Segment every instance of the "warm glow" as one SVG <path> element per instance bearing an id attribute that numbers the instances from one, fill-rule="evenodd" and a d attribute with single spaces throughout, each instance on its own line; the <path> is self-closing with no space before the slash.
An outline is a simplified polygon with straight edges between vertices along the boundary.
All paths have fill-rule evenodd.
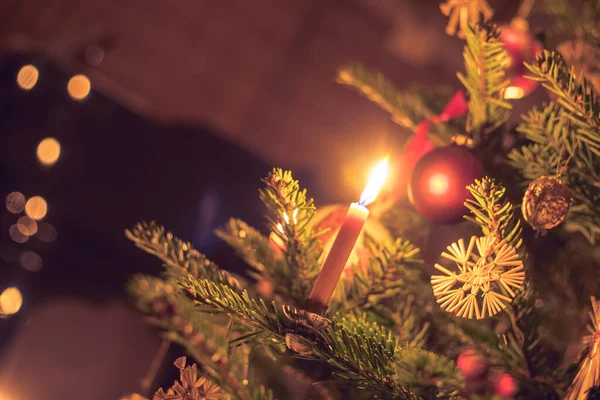
<path id="1" fill-rule="evenodd" d="M 84 75 L 75 75 L 69 80 L 68 85 L 68 91 L 71 97 L 76 100 L 82 100 L 87 97 L 91 89 L 91 84 L 89 79 Z"/>
<path id="2" fill-rule="evenodd" d="M 277 225 L 277 229 L 283 234 L 285 234 L 284 229 L 281 223 L 278 223 Z"/>
<path id="3" fill-rule="evenodd" d="M 41 257 L 36 253 L 32 251 L 24 251 L 19 258 L 19 263 L 23 268 L 32 272 L 36 272 L 40 270 L 43 265 Z"/>
<path id="4" fill-rule="evenodd" d="M 39 71 L 35 66 L 31 65 L 24 65 L 20 70 L 17 75 L 17 83 L 22 89 L 27 90 L 31 90 L 36 84 L 38 80 L 39 76 Z"/>
<path id="5" fill-rule="evenodd" d="M 509 86 L 504 89 L 503 96 L 506 99 L 519 99 L 523 97 L 524 95 L 524 89 L 520 87 L 514 86 Z"/>
<path id="6" fill-rule="evenodd" d="M 21 232 L 16 224 L 14 224 L 10 226 L 9 231 L 9 235 L 12 240 L 17 243 L 24 243 L 28 241 L 29 237 Z"/>
<path id="7" fill-rule="evenodd" d="M 23 216 L 18 219 L 16 226 L 18 230 L 24 235 L 28 236 L 32 236 L 36 234 L 38 230 L 37 222 L 31 218 L 27 216 Z"/>
<path id="8" fill-rule="evenodd" d="M 365 206 L 371 203 L 375 200 L 386 181 L 388 176 L 389 170 L 389 160 L 387 156 L 373 168 L 371 172 L 366 186 L 362 194 L 360 199 L 359 204 Z"/>
<path id="9" fill-rule="evenodd" d="M 25 207 L 26 214 L 31 218 L 35 220 L 40 220 L 44 218 L 47 212 L 47 204 L 45 200 L 40 196 L 34 196 L 29 199 L 26 204 Z"/>
<path id="10" fill-rule="evenodd" d="M 8 211 L 14 214 L 20 214 L 24 209 L 26 200 L 24 195 L 19 192 L 12 192 L 7 195 L 6 200 L 6 207 Z"/>
<path id="11" fill-rule="evenodd" d="M 0 311 L 4 314 L 11 315 L 17 313 L 20 309 L 22 305 L 23 299 L 20 291 L 15 287 L 10 287 L 5 289 L 0 296 Z"/>
<path id="12" fill-rule="evenodd" d="M 43 242 L 50 243 L 57 239 L 57 232 L 55 228 L 51 224 L 44 222 L 40 222 L 38 226 L 37 238 Z M 241 235 L 241 230 L 240 233 Z"/>
<path id="13" fill-rule="evenodd" d="M 50 166 L 54 164 L 58 159 L 60 155 L 61 149 L 60 143 L 56 139 L 52 138 L 46 138 L 40 142 L 37 148 L 37 156 L 39 160 L 43 165 Z"/>
<path id="14" fill-rule="evenodd" d="M 432 176 L 429 180 L 429 190 L 431 194 L 436 195 L 442 195 L 447 193 L 449 185 L 448 177 L 443 174 L 439 173 Z"/>

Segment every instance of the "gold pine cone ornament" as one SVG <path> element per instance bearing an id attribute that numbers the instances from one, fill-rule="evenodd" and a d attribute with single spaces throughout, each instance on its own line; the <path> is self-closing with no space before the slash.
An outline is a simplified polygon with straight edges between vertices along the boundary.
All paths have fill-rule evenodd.
<path id="1" fill-rule="evenodd" d="M 472 319 L 481 319 L 495 315 L 511 303 L 516 295 L 516 291 L 522 288 L 525 276 L 523 262 L 514 247 L 504 241 L 497 243 L 494 237 L 478 237 L 472 236 L 466 247 L 463 238 L 447 247 L 447 252 L 442 253 L 441 257 L 451 262 L 455 265 L 448 268 L 436 263 L 434 267 L 444 275 L 432 275 L 431 280 L 434 295 L 441 308 L 460 317 Z"/>
<path id="2" fill-rule="evenodd" d="M 572 202 L 570 190 L 566 184 L 562 183 L 560 179 L 556 177 L 542 176 L 531 182 L 525 192 L 522 202 L 522 214 L 527 223 L 536 231 L 552 229 L 562 223 L 569 212 Z"/>

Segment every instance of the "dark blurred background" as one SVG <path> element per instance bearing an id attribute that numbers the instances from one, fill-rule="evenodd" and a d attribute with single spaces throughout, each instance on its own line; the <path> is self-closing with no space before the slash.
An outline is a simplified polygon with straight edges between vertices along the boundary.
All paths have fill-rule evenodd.
<path id="1" fill-rule="evenodd" d="M 382 71 L 400 87 L 412 85 L 459 87 L 454 73 L 462 68 L 462 41 L 443 33 L 447 19 L 440 14 L 437 0 L 177 0 L 2 0 L 0 8 L 0 207 L 0 400 L 111 399 L 139 390 L 139 382 L 146 372 L 160 342 L 155 332 L 144 324 L 129 303 L 123 287 L 133 272 L 160 272 L 159 261 L 142 253 L 126 240 L 122 231 L 140 220 L 156 220 L 225 267 L 238 270 L 244 268 L 211 233 L 233 215 L 263 228 L 257 193 L 261 178 L 274 166 L 293 169 L 319 205 L 355 200 L 361 190 L 365 168 L 386 153 L 398 153 L 407 135 L 382 110 L 333 81 L 338 65 L 356 59 Z M 518 1 L 491 1 L 498 22 L 506 22 L 514 15 Z M 154 385 L 173 380 L 168 366 L 161 371 Z M 522 100 L 524 107 L 539 100 L 539 93 Z"/>

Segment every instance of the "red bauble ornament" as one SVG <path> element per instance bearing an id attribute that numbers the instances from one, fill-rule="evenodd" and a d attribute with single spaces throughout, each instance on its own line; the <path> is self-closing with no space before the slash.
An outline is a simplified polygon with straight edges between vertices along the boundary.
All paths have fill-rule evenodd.
<path id="1" fill-rule="evenodd" d="M 462 352 L 459 356 L 457 360 L 457 367 L 461 372 L 464 378 L 468 381 L 475 380 L 482 377 L 485 373 L 487 368 L 487 364 L 484 358 L 480 355 L 473 349 L 469 349 Z"/>
<path id="2" fill-rule="evenodd" d="M 500 378 L 494 385 L 494 391 L 497 396 L 509 398 L 513 397 L 517 393 L 518 389 L 517 383 L 513 377 L 509 373 L 504 373 Z"/>
<path id="3" fill-rule="evenodd" d="M 503 91 L 504 98 L 509 99 L 516 99 L 526 96 L 535 90 L 539 86 L 538 82 L 525 78 L 528 71 L 523 62 L 531 62 L 535 61 L 536 57 L 542 53 L 543 49 L 542 43 L 535 38 L 529 29 L 526 21 L 517 18 L 509 25 L 500 28 L 500 39 L 503 43 L 510 59 L 510 63 L 505 70 L 506 78 L 510 81 L 507 87 Z"/>
<path id="4" fill-rule="evenodd" d="M 409 199 L 418 212 L 432 222 L 449 224 L 460 222 L 468 211 L 464 204 L 465 200 L 471 196 L 467 186 L 473 183 L 475 179 L 482 178 L 485 174 L 483 167 L 477 158 L 464 147 L 454 145 L 448 147 L 438 148 L 428 153 L 417 162 L 412 174 L 409 186 Z"/>

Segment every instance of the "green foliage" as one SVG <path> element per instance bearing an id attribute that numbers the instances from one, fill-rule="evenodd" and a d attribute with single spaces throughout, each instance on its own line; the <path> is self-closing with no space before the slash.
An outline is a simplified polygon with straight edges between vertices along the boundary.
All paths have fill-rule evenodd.
<path id="1" fill-rule="evenodd" d="M 342 66 L 338 71 L 337 81 L 357 90 L 370 100 L 392 115 L 393 121 L 409 130 L 413 131 L 420 122 L 427 120 L 442 112 L 444 106 L 451 96 L 451 91 L 441 91 L 437 93 L 425 92 L 416 87 L 403 91 L 399 90 L 379 72 L 372 71 L 360 63 L 353 63 Z M 439 145 L 447 145 L 451 143 L 452 136 L 461 133 L 458 127 L 450 122 L 442 124 L 433 124 L 430 129 L 430 140 Z"/>
<path id="2" fill-rule="evenodd" d="M 420 250 L 407 241 L 398 238 L 394 243 L 380 243 L 365 234 L 365 246 L 370 256 L 368 265 L 360 265 L 354 266 L 354 273 L 351 279 L 341 281 L 336 291 L 341 297 L 341 307 L 350 310 L 357 308 L 362 309 L 374 304 L 380 304 L 384 299 L 398 295 L 403 288 L 418 280 L 421 271 L 415 271 L 415 266 L 421 264 L 422 260 L 417 256 Z"/>
<path id="3" fill-rule="evenodd" d="M 600 155 L 600 135 L 598 130 L 600 126 L 600 104 L 591 84 L 584 78 L 576 77 L 573 68 L 568 66 L 559 53 L 545 50 L 541 57 L 531 64 L 525 64 L 532 74 L 529 78 L 540 82 L 542 86 L 558 96 L 558 103 L 566 110 L 577 131 L 578 137 L 595 155 Z"/>
<path id="4" fill-rule="evenodd" d="M 216 235 L 222 239 L 235 250 L 238 255 L 253 269 L 249 271 L 249 275 L 257 280 L 266 279 L 276 282 L 275 289 L 287 297 L 290 297 L 289 288 L 293 287 L 291 280 L 297 280 L 289 269 L 286 260 L 275 253 L 268 237 L 266 237 L 257 230 L 239 219 L 231 218 L 223 229 L 216 230 Z"/>
<path id="5" fill-rule="evenodd" d="M 216 282 L 227 283 L 235 287 L 240 287 L 240 280 L 232 274 L 220 269 L 192 246 L 189 242 L 185 242 L 178 238 L 174 237 L 171 232 L 165 232 L 164 227 L 158 225 L 154 222 L 142 222 L 135 225 L 132 230 L 126 230 L 125 234 L 139 248 L 159 258 L 167 267 L 165 271 L 169 276 L 176 278 L 190 274 L 195 277 L 201 279 L 209 279 Z"/>
<path id="6" fill-rule="evenodd" d="M 591 86 L 585 79 L 577 78 L 558 53 L 546 51 L 535 63 L 526 65 L 533 74 L 530 78 L 541 82 L 543 86 L 555 94 L 558 102 L 551 102 L 541 109 L 535 108 L 523 116 L 523 121 L 517 128 L 531 143 L 518 149 L 513 149 L 508 157 L 509 163 L 520 172 L 526 185 L 540 176 L 559 176 L 570 186 L 575 201 L 562 227 L 568 232 L 581 232 L 591 244 L 596 242 L 600 235 L 600 104 Z"/>
<path id="7" fill-rule="evenodd" d="M 379 393 L 382 398 L 412 399 L 417 397 L 403 387 L 404 382 L 392 373 L 395 364 L 402 361 L 404 357 L 397 337 L 383 328 L 363 317 L 350 315 L 337 319 L 320 329 L 314 328 L 309 336 L 313 341 L 312 356 L 304 355 L 305 358 L 326 362 L 337 377 L 362 389 Z M 264 302 L 251 299 L 247 292 L 239 293 L 224 284 L 216 284 L 207 280 L 197 280 L 189 276 L 179 281 L 186 292 L 207 311 L 227 314 L 240 323 L 262 331 L 272 342 L 283 343 L 287 332 L 297 332 L 297 322 L 286 316 L 290 313 L 274 302 L 268 307 Z M 460 384 L 455 380 L 456 371 L 452 363 L 438 364 L 439 370 L 423 363 L 411 363 L 407 361 L 406 365 L 414 367 L 405 371 L 408 375 L 423 373 L 423 369 L 436 371 L 436 375 L 445 387 L 457 389 Z M 431 363 L 440 361 L 430 356 Z"/>
<path id="8" fill-rule="evenodd" d="M 302 304 L 307 296 L 313 282 L 320 270 L 320 266 L 318 262 L 322 249 L 318 238 L 324 231 L 314 232 L 310 226 L 310 222 L 316 211 L 312 198 L 307 198 L 306 189 L 300 189 L 298 181 L 293 179 L 291 172 L 276 168 L 263 180 L 265 187 L 259 191 L 260 197 L 267 208 L 267 217 L 271 230 L 280 236 L 284 241 L 287 248 L 285 252 L 285 263 L 273 264 L 270 271 L 273 278 L 277 277 L 282 281 L 275 281 L 276 286 L 287 285 L 285 290 L 289 291 L 289 298 L 297 304 Z M 283 269 L 273 270 L 278 267 Z"/>
<path id="9" fill-rule="evenodd" d="M 474 199 L 467 199 L 465 205 L 470 211 L 473 216 L 465 216 L 466 219 L 480 226 L 484 235 L 488 237 L 495 237 L 498 243 L 503 240 L 517 249 L 521 246 L 522 242 L 521 234 L 522 230 L 520 220 L 514 216 L 514 207 L 510 201 L 505 198 L 505 188 L 501 185 L 497 183 L 491 178 L 486 177 L 467 187 L 472 195 Z"/>
<path id="10" fill-rule="evenodd" d="M 469 111 L 467 123 L 467 131 L 474 131 L 483 134 L 494 130 L 507 121 L 510 116 L 511 105 L 503 99 L 502 91 L 508 84 L 504 71 L 510 60 L 504 48 L 503 42 L 499 40 L 499 32 L 495 26 L 484 25 L 476 28 L 469 26 L 466 32 L 466 44 L 463 54 L 466 71 L 465 75 L 457 73 L 459 79 L 469 93 Z"/>

